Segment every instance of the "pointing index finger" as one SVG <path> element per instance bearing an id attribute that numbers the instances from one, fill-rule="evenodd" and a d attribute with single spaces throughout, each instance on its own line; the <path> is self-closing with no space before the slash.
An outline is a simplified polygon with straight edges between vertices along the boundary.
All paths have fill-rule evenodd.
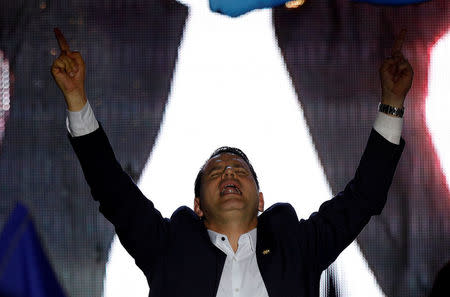
<path id="1" fill-rule="evenodd" d="M 64 52 L 69 52 L 70 50 L 69 46 L 65 38 L 62 33 L 58 28 L 54 28 L 54 30 L 55 36 L 57 40 L 61 51 Z"/>
<path id="2" fill-rule="evenodd" d="M 397 37 L 394 43 L 391 53 L 393 57 L 395 53 L 400 52 L 401 52 L 403 44 L 405 39 L 406 33 L 406 29 L 402 29 L 398 36 Z"/>

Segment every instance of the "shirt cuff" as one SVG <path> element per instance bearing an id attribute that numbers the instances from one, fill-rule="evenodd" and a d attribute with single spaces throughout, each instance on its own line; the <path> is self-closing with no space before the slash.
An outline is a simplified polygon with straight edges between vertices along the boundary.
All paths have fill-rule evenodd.
<path id="1" fill-rule="evenodd" d="M 391 116 L 381 112 L 378 112 L 373 128 L 383 137 L 390 142 L 398 145 L 400 142 L 401 135 L 403 124 L 403 118 Z"/>
<path id="2" fill-rule="evenodd" d="M 83 136 L 93 132 L 99 128 L 99 125 L 88 101 L 81 110 L 75 112 L 67 110 L 66 125 L 69 134 L 73 137 Z"/>

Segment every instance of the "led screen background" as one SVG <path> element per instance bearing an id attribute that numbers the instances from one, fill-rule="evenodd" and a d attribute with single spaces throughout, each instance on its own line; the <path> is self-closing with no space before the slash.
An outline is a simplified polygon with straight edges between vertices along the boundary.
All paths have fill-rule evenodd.
<path id="1" fill-rule="evenodd" d="M 98 213 L 98 206 L 91 198 L 77 161 L 66 137 L 64 102 L 50 75 L 49 68 L 58 51 L 52 27 L 61 27 L 73 49 L 81 51 L 86 60 L 88 77 L 86 84 L 91 104 L 109 136 L 119 161 L 131 176 L 138 180 L 152 150 L 168 98 L 180 43 L 189 9 L 175 1 L 146 1 L 6 1 L 0 11 L 0 49 L 9 63 L 10 81 L 10 107 L 0 150 L 0 219 L 1 227 L 17 201 L 23 201 L 30 209 L 51 262 L 69 296 L 101 296 L 106 262 L 110 245 L 114 234 L 112 226 Z M 343 1 L 323 1 L 310 1 L 297 10 L 273 9 L 273 25 L 277 41 L 293 83 L 321 163 L 333 193 L 338 192 L 352 176 L 375 116 L 374 110 L 380 95 L 377 70 L 382 60 L 389 52 L 394 32 L 405 26 L 409 34 L 403 51 L 415 69 L 415 80 L 407 102 L 403 135 L 407 144 L 383 213 L 371 221 L 358 238 L 358 243 L 386 296 L 423 296 L 428 292 L 435 274 L 442 265 L 450 259 L 450 197 L 445 178 L 425 118 L 431 49 L 440 38 L 450 30 L 449 18 L 450 8 L 446 1 L 435 0 L 419 5 L 393 8 Z M 191 205 L 192 193 L 186 193 L 186 204 Z"/>

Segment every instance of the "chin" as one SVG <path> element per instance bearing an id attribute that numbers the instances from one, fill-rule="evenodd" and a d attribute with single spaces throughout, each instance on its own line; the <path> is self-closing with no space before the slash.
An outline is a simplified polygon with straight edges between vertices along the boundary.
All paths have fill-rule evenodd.
<path id="1" fill-rule="evenodd" d="M 242 200 L 230 198 L 222 204 L 222 210 L 228 211 L 231 210 L 243 210 L 247 208 L 247 206 Z"/>

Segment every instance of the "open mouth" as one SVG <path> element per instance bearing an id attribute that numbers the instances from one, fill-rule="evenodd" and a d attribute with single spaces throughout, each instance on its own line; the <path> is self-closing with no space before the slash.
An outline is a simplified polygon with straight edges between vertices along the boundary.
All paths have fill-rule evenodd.
<path id="1" fill-rule="evenodd" d="M 239 189 L 239 185 L 236 184 L 232 182 L 230 182 L 224 184 L 221 189 L 221 196 L 223 196 L 229 194 L 234 194 L 241 195 L 241 190 Z"/>

